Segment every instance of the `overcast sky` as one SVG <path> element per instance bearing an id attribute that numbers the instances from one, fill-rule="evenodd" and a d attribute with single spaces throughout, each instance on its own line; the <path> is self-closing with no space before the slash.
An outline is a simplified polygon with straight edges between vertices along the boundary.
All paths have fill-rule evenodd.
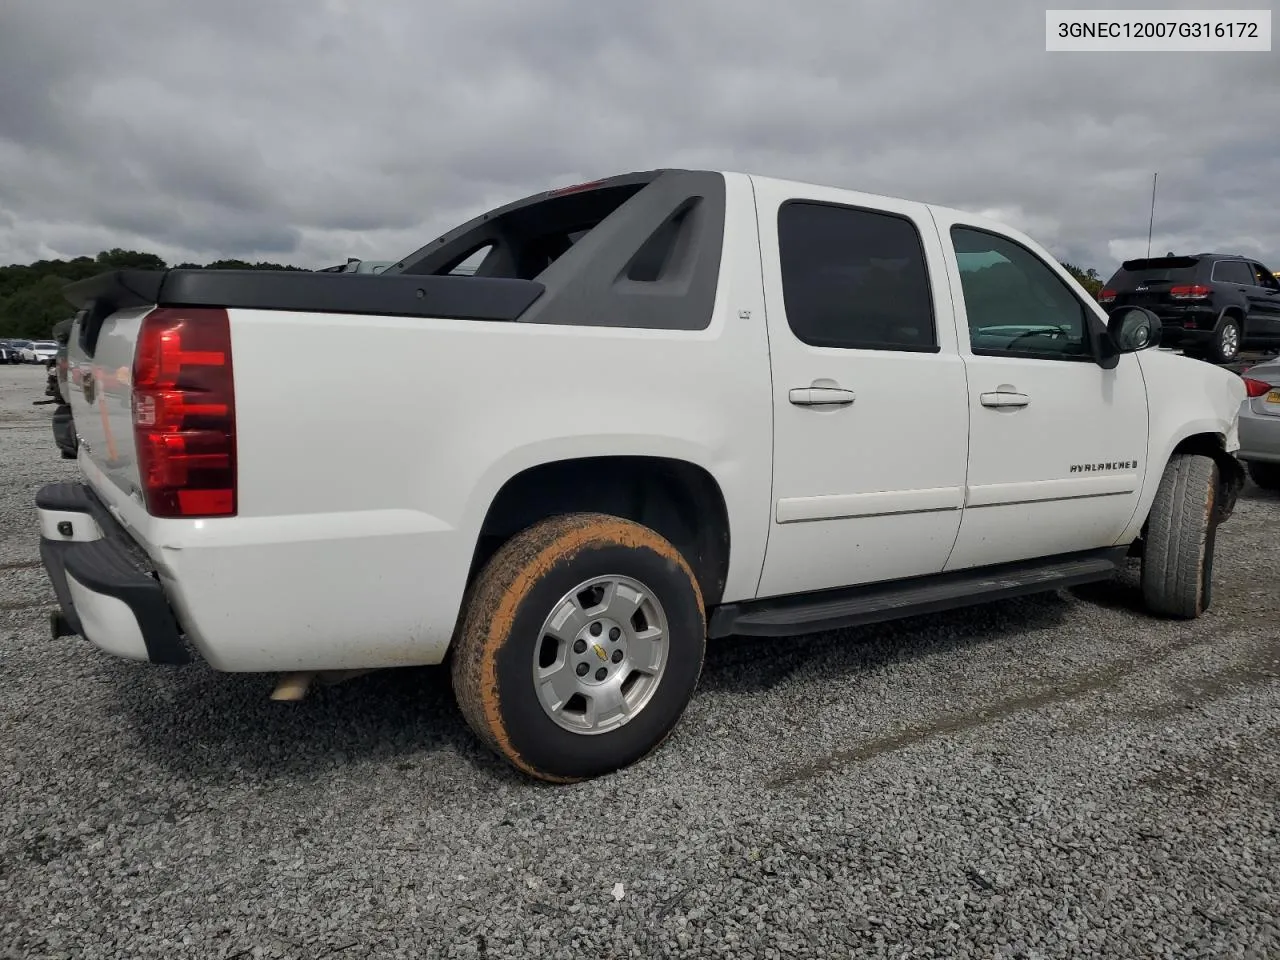
<path id="1" fill-rule="evenodd" d="M 1015 0 L 841 2 L 754 0 L 528 0 L 199 0 L 0 0 L 0 264 L 81 255 L 116 246 L 157 252 L 168 260 L 265 259 L 315 267 L 357 257 L 394 260 L 476 212 L 548 187 L 657 165 L 729 169 L 810 180 L 945 204 L 993 215 L 1028 231 L 1058 256 L 1110 274 L 1118 259 L 1145 253 L 1152 171 L 1160 170 L 1154 245 L 1156 252 L 1211 249 L 1252 254 L 1280 271 L 1280 53 L 1045 53 L 1044 5 Z"/>

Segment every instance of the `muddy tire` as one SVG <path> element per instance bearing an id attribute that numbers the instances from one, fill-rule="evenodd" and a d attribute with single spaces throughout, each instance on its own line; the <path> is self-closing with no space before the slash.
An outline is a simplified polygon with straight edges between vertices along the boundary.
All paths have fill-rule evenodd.
<path id="1" fill-rule="evenodd" d="M 485 744 L 522 772 L 542 780 L 564 783 L 599 776 L 635 763 L 660 746 L 679 721 L 698 683 L 705 651 L 706 623 L 702 595 L 689 565 L 674 546 L 648 527 L 614 516 L 584 513 L 552 518 L 528 528 L 505 543 L 483 569 L 471 591 L 454 646 L 451 669 L 455 696 L 465 720 Z"/>
<path id="2" fill-rule="evenodd" d="M 1209 608 L 1211 601 L 1212 573 L 1217 524 L 1214 516 L 1219 488 L 1219 469 L 1213 458 L 1201 455 L 1175 454 L 1167 464 L 1148 518 L 1141 570 L 1141 586 L 1145 604 L 1150 611 L 1158 615 L 1182 619 L 1195 619 Z"/>
<path id="3" fill-rule="evenodd" d="M 1250 477 L 1257 486 L 1262 489 L 1272 491 L 1280 490 L 1280 463 L 1269 463 L 1250 461 L 1247 465 L 1247 470 Z"/>

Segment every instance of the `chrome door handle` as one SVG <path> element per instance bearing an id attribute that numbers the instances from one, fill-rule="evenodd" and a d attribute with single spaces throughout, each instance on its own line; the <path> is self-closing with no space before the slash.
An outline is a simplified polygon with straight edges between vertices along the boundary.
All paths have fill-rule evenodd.
<path id="1" fill-rule="evenodd" d="M 1021 393 L 997 391 L 982 393 L 979 400 L 983 406 L 991 408 L 1019 408 L 1028 406 L 1030 402 L 1030 397 Z"/>
<path id="2" fill-rule="evenodd" d="M 807 406 L 844 406 L 854 403 L 855 395 L 853 391 L 841 388 L 823 387 L 805 387 L 803 388 L 792 388 L 789 392 L 789 400 L 792 404 Z"/>

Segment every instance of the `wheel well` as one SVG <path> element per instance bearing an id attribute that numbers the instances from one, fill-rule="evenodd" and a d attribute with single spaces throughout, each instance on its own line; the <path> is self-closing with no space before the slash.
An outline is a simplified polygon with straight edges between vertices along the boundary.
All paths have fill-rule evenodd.
<path id="1" fill-rule="evenodd" d="M 1232 512 L 1239 493 L 1245 482 L 1245 471 L 1239 460 L 1225 449 L 1223 440 L 1219 435 L 1206 433 L 1192 435 L 1181 440 L 1172 451 L 1171 456 L 1180 453 L 1205 455 L 1212 458 L 1218 464 L 1220 481 L 1217 510 L 1219 522 L 1226 519 Z"/>
<path id="2" fill-rule="evenodd" d="M 478 537 L 468 577 L 468 585 L 505 541 L 516 533 L 547 517 L 576 512 L 604 512 L 646 525 L 670 541 L 680 551 L 693 570 L 708 608 L 719 603 L 724 591 L 729 561 L 729 525 L 727 508 L 719 485 L 705 469 L 681 460 L 652 457 L 619 456 L 572 459 L 538 465 L 513 476 L 502 486 L 488 509 Z"/>

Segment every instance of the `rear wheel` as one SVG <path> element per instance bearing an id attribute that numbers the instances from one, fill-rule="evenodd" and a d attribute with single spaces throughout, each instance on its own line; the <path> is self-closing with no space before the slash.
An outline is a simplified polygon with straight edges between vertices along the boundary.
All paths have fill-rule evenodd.
<path id="1" fill-rule="evenodd" d="M 1242 335 L 1239 321 L 1229 316 L 1222 319 L 1212 339 L 1207 346 L 1207 358 L 1218 364 L 1223 364 L 1235 361 L 1239 355 Z"/>
<path id="2" fill-rule="evenodd" d="M 1210 456 L 1176 453 L 1167 464 L 1148 518 L 1141 569 L 1141 586 L 1146 607 L 1155 614 L 1184 619 L 1197 617 L 1210 607 L 1214 550 L 1217 524 L 1214 516 L 1219 486 L 1219 467 Z"/>
<path id="3" fill-rule="evenodd" d="M 1250 477 L 1257 486 L 1266 490 L 1280 490 L 1280 464 L 1249 461 L 1246 465 Z"/>
<path id="4" fill-rule="evenodd" d="M 641 524 L 602 514 L 574 514 L 542 521 L 510 539 L 488 562 L 476 581 L 453 652 L 452 675 L 456 698 L 464 717 L 483 742 L 521 771 L 545 781 L 567 782 L 601 775 L 637 762 L 663 742 L 683 714 L 700 676 L 705 646 L 705 615 L 699 586 L 686 561 L 668 541 Z"/>

